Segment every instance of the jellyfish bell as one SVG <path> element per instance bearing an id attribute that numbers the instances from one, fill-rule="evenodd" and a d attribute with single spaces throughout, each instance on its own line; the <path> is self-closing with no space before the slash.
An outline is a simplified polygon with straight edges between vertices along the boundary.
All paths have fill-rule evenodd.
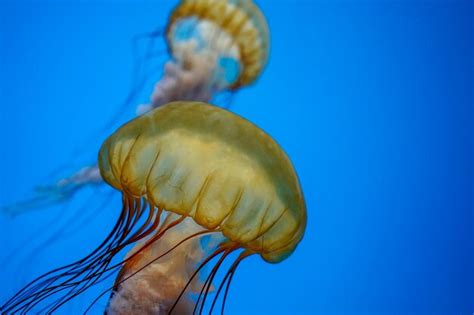
<path id="1" fill-rule="evenodd" d="M 233 1 L 229 0 L 216 0 L 212 1 L 200 0 L 184 0 L 179 4 L 171 15 L 167 30 L 167 41 L 172 55 L 179 60 L 182 53 L 190 46 L 197 53 L 209 53 L 215 60 L 219 69 L 216 80 L 223 86 L 235 89 L 251 83 L 258 77 L 267 61 L 269 46 L 269 35 L 267 23 L 259 8 L 250 0 Z"/>
<path id="2" fill-rule="evenodd" d="M 179 3 L 170 16 L 166 29 L 166 39 L 168 48 L 174 59 L 165 65 L 165 78 L 158 82 L 153 93 L 151 107 L 157 107 L 164 103 L 176 100 L 209 101 L 215 94 L 224 90 L 230 90 L 234 91 L 255 81 L 261 73 L 268 59 L 269 51 L 269 33 L 267 23 L 259 8 L 250 0 L 184 0 Z M 180 98 L 170 99 L 172 89 L 175 94 L 179 94 Z"/>
<path id="3" fill-rule="evenodd" d="M 297 176 L 289 159 L 276 142 L 260 129 L 246 120 L 225 110 L 201 103 L 174 102 L 161 109 L 134 120 L 120 129 L 105 141 L 99 154 L 99 165 L 102 176 L 107 183 L 133 198 L 145 197 L 148 202 L 158 208 L 187 217 L 191 217 L 200 225 L 211 230 L 219 229 L 229 240 L 237 242 L 247 249 L 260 254 L 267 262 L 279 262 L 292 252 L 302 237 L 306 220 L 305 204 Z"/>
<path id="4" fill-rule="evenodd" d="M 302 238 L 306 225 L 306 209 L 303 194 L 295 171 L 286 154 L 270 136 L 246 120 L 221 108 L 197 102 L 173 102 L 137 118 L 119 129 L 104 142 L 99 153 L 99 167 L 104 180 L 123 194 L 123 208 L 115 227 L 103 243 L 89 255 L 77 262 L 50 272 L 33 281 L 2 306 L 2 312 L 29 311 L 46 300 L 50 311 L 54 311 L 110 273 L 120 270 L 108 308 L 110 314 L 125 314 L 134 305 L 140 305 L 141 314 L 150 314 L 159 309 L 167 314 L 181 308 L 202 311 L 216 274 L 223 261 L 234 252 L 241 252 L 216 288 L 216 295 L 212 303 L 211 311 L 224 287 L 224 304 L 230 282 L 240 261 L 250 255 L 257 254 L 269 263 L 277 263 L 290 256 Z M 195 278 L 212 259 L 217 259 L 200 290 L 196 289 L 201 283 Z M 192 304 L 179 304 L 188 289 L 199 292 L 198 300 Z M 119 263 L 111 264 L 113 257 L 126 247 L 134 244 L 135 248 Z M 157 279 L 168 279 L 176 286 L 165 289 L 157 285 Z M 212 247 L 196 240 L 211 234 L 216 243 Z M 144 290 L 150 294 L 139 294 Z"/>

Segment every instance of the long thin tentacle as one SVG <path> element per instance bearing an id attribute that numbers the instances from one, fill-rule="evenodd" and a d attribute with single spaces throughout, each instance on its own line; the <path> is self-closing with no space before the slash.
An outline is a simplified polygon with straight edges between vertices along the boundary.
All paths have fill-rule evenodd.
<path id="1" fill-rule="evenodd" d="M 124 202 L 124 206 L 121 212 L 121 215 L 117 221 L 113 229 L 102 243 L 93 251 L 89 255 L 75 262 L 62 267 L 57 268 L 50 271 L 36 278 L 30 282 L 21 289 L 1 307 L 1 310 L 5 312 L 10 309 L 9 307 L 14 301 L 22 299 L 25 292 L 32 288 L 36 284 L 41 280 L 55 273 L 66 269 L 71 268 L 80 264 L 87 260 L 101 250 L 114 236 L 119 229 L 123 222 L 123 217 L 127 212 L 126 205 Z"/>
<path id="2" fill-rule="evenodd" d="M 130 222 L 130 218 L 133 214 L 133 207 L 130 207 L 130 204 L 126 198 L 124 198 L 124 209 L 114 229 L 111 234 L 109 234 L 108 240 L 104 241 L 100 246 L 85 258 L 79 261 L 78 263 L 69 265 L 70 267 L 65 272 L 51 276 L 42 281 L 29 290 L 32 292 L 22 297 L 22 299 L 15 304 L 21 309 L 28 310 L 33 306 L 51 295 L 67 288 L 66 284 L 72 280 L 77 278 L 93 265 L 91 264 L 104 256 L 104 251 L 106 252 L 117 243 L 121 236 L 127 228 L 126 223 Z M 58 285 L 54 286 L 51 285 L 59 279 L 70 276 L 70 278 Z"/>
<path id="3" fill-rule="evenodd" d="M 233 277 L 238 266 L 243 259 L 253 254 L 252 252 L 245 250 L 247 251 L 242 252 L 239 256 L 234 264 L 234 266 L 229 270 L 231 270 L 231 274 L 228 281 L 226 286 L 223 300 L 221 310 L 221 314 L 224 314 L 225 306 L 229 290 Z"/>
<path id="4" fill-rule="evenodd" d="M 85 258 L 64 267 L 58 268 L 39 277 L 31 282 L 21 290 L 2 307 L 2 311 L 7 312 L 11 311 L 28 310 L 38 303 L 51 295 L 68 288 L 72 288 L 66 296 L 74 296 L 86 289 L 96 282 L 102 273 L 106 269 L 113 257 L 117 252 L 139 236 L 144 236 L 141 232 L 145 229 L 142 227 L 130 237 L 127 238 L 143 212 L 140 200 L 134 201 L 129 198 L 124 198 L 124 209 L 113 230 L 104 242 Z M 52 285 L 61 278 L 67 279 L 56 285 Z M 86 275 L 86 277 L 75 282 L 81 275 Z M 77 287 L 78 284 L 83 284 L 82 288 Z M 156 227 L 158 223 L 152 224 Z M 153 230 L 148 230 L 149 234 Z"/>
<path id="5" fill-rule="evenodd" d="M 204 308 L 205 303 L 207 295 L 209 292 L 211 285 L 212 287 L 212 282 L 219 268 L 227 256 L 236 249 L 239 247 L 236 245 L 232 245 L 227 249 L 214 266 L 207 278 L 201 289 L 200 293 L 194 307 L 193 314 L 195 314 L 197 309 L 201 309 L 199 310 L 199 314 L 201 314 Z M 203 295 L 203 299 L 200 308 L 199 308 L 201 298 L 202 294 Z"/>
<path id="6" fill-rule="evenodd" d="M 170 315 L 171 315 L 180 300 L 184 294 L 186 290 L 192 282 L 193 280 L 202 268 L 214 258 L 219 255 L 223 253 L 227 249 L 225 246 L 221 246 L 217 249 L 202 262 L 194 272 L 178 296 L 176 300 L 170 309 L 168 313 Z"/>

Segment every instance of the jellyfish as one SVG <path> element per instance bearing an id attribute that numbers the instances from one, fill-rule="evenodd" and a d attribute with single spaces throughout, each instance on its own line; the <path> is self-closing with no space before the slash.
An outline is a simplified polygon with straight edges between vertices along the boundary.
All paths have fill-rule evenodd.
<path id="1" fill-rule="evenodd" d="M 100 172 L 105 181 L 122 194 L 123 206 L 118 219 L 108 237 L 86 257 L 69 265 L 55 269 L 35 279 L 17 293 L 0 308 L 5 313 L 26 312 L 40 309 L 51 313 L 101 280 L 118 272 L 106 310 L 107 314 L 184 314 L 196 311 L 201 313 L 206 306 L 212 313 L 220 294 L 224 294 L 221 310 L 223 310 L 230 283 L 240 262 L 251 255 L 258 255 L 267 263 L 279 263 L 291 255 L 303 237 L 306 225 L 306 208 L 303 193 L 294 167 L 281 147 L 266 133 L 250 122 L 224 109 L 200 102 L 173 102 L 138 117 L 117 130 L 103 143 L 99 155 Z M 219 269 L 233 252 L 235 257 L 220 283 L 213 284 Z M 114 263 L 113 258 L 126 247 L 135 245 L 121 261 Z M 203 283 L 199 276 L 210 262 L 212 268 Z M 211 290 L 215 293 L 212 302 L 208 297 Z M 93 303 L 106 294 L 108 290 L 101 293 Z M 194 293 L 198 294 L 197 300 L 192 298 Z"/>
<path id="2" fill-rule="evenodd" d="M 175 8 L 170 15 L 165 29 L 152 32 L 140 37 L 153 38 L 163 35 L 171 59 L 164 65 L 163 76 L 155 85 L 148 104 L 140 104 L 135 111 L 138 116 L 152 109 L 173 101 L 199 101 L 208 102 L 224 91 L 229 91 L 231 95 L 241 88 L 253 83 L 263 71 L 269 57 L 269 30 L 264 16 L 252 0 L 182 0 Z M 93 161 L 89 161 L 71 172 L 70 167 L 65 167 L 69 172 L 51 184 L 40 186 L 33 198 L 2 208 L 3 212 L 13 216 L 23 213 L 27 210 L 49 207 L 69 200 L 79 191 L 86 187 L 99 185 L 103 182 L 97 167 Z M 127 97 L 125 107 L 134 97 L 146 77 L 138 80 Z M 104 129 L 113 124 L 125 109 L 122 105 L 117 116 L 107 123 Z M 81 153 L 91 148 L 85 147 L 77 151 L 71 160 L 77 160 Z M 148 59 L 153 52 L 147 51 L 143 59 Z M 93 142 L 98 137 L 94 135 Z"/>
<path id="3" fill-rule="evenodd" d="M 268 59 L 269 49 L 269 33 L 266 21 L 259 8 L 250 0 L 231 1 L 227 0 L 183 0 L 171 14 L 166 30 L 166 37 L 170 53 L 175 59 L 165 64 L 164 77 L 156 85 L 151 98 L 151 105 L 139 107 L 139 112 L 176 100 L 187 100 L 208 102 L 216 93 L 228 89 L 234 91 L 255 81 L 261 73 Z"/>

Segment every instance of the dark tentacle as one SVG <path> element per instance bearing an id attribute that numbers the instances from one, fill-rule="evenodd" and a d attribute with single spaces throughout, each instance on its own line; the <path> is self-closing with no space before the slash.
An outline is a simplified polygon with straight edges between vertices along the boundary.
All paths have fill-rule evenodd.
<path id="1" fill-rule="evenodd" d="M 205 282 L 202 287 L 199 295 L 194 307 L 193 314 L 195 314 L 198 308 L 200 303 L 201 297 L 204 294 L 203 298 L 199 312 L 199 314 L 201 314 L 204 308 L 205 302 L 211 286 L 212 286 L 212 282 L 218 270 L 222 263 L 229 254 L 233 251 L 239 247 L 236 245 L 232 245 L 234 246 L 229 247 L 220 258 L 209 274 Z"/>
<path id="2" fill-rule="evenodd" d="M 26 291 L 30 290 L 34 285 L 38 285 L 39 281 L 55 273 L 65 269 L 72 268 L 79 265 L 94 255 L 102 249 L 114 236 L 119 229 L 123 222 L 123 215 L 127 212 L 125 203 L 121 213 L 121 214 L 114 227 L 104 241 L 93 251 L 87 256 L 71 264 L 61 267 L 52 270 L 36 278 L 26 285 L 21 289 L 11 298 L 6 302 L 4 304 L 1 309 L 4 312 L 10 309 L 10 308 L 7 309 L 13 301 L 22 299 L 25 294 L 27 295 Z"/>
<path id="3" fill-rule="evenodd" d="M 41 282 L 31 290 L 35 293 L 29 295 L 17 304 L 27 304 L 22 307 L 26 312 L 27 311 L 46 298 L 58 292 L 66 289 L 72 285 L 67 284 L 72 280 L 76 279 L 89 269 L 97 260 L 102 258 L 115 244 L 120 241 L 120 237 L 124 234 L 127 229 L 126 223 L 130 221 L 130 217 L 132 214 L 130 209 L 133 209 L 127 199 L 124 198 L 124 211 L 122 212 L 118 222 L 118 229 L 113 234 L 108 242 L 104 242 L 95 250 L 93 255 L 89 254 L 89 259 L 82 259 L 80 263 L 74 265 L 68 270 L 60 274 L 50 277 L 44 281 L 48 283 Z M 58 285 L 52 286 L 53 283 L 62 278 L 68 277 L 71 276 L 70 278 Z"/>
<path id="4" fill-rule="evenodd" d="M 179 301 L 182 297 L 187 289 L 201 269 L 214 258 L 219 255 L 223 253 L 227 248 L 225 246 L 221 246 L 217 249 L 199 265 L 191 276 L 190 278 L 178 296 L 176 300 L 170 309 L 168 313 L 169 314 L 171 315 L 173 311 L 176 307 Z"/>
<path id="5" fill-rule="evenodd" d="M 85 290 L 98 281 L 101 275 L 105 272 L 112 259 L 119 250 L 132 243 L 138 238 L 146 236 L 142 233 L 145 228 L 150 222 L 151 215 L 144 226 L 131 236 L 126 236 L 130 234 L 138 220 L 144 212 L 145 206 L 142 209 L 140 200 L 131 200 L 128 198 L 124 198 L 124 209 L 116 225 L 105 241 L 90 254 L 84 258 L 72 264 L 51 271 L 39 277 L 31 282 L 21 290 L 2 307 L 2 311 L 7 312 L 18 311 L 22 310 L 27 311 L 31 310 L 37 304 L 50 296 L 66 289 L 71 289 L 63 297 L 57 300 L 58 307 L 67 301 Z M 66 279 L 60 283 L 54 285 L 59 279 Z M 146 234 L 150 234 L 154 229 L 148 229 Z M 160 223 L 154 222 L 152 227 L 155 227 Z"/>
<path id="6" fill-rule="evenodd" d="M 141 248 L 135 253 L 123 261 L 112 266 L 113 267 L 108 267 L 109 264 L 116 252 L 112 252 L 111 256 L 106 258 L 104 262 L 100 266 L 100 268 L 96 268 L 89 272 L 89 274 L 76 282 L 70 282 L 64 283 L 52 288 L 57 290 L 54 292 L 50 292 L 49 296 L 72 286 L 84 285 L 83 287 L 71 294 L 67 294 L 63 296 L 63 300 L 58 300 L 58 304 L 54 306 L 50 312 L 55 310 L 67 302 L 87 289 L 98 281 L 104 273 L 115 270 L 138 255 L 141 251 L 150 246 L 153 242 L 162 237 L 165 232 L 183 221 L 186 218 L 183 216 L 172 222 L 163 229 L 159 229 L 155 235 Z M 136 239 L 143 239 L 156 229 L 159 224 L 160 215 L 159 214 L 155 216 L 155 221 L 152 227 L 139 237 Z M 135 237 L 130 237 L 126 243 L 130 241 L 135 241 Z M 121 244 L 121 248 L 127 244 Z M 41 299 L 47 298 L 45 296 Z M 35 301 L 36 304 L 39 301 Z"/>
<path id="7" fill-rule="evenodd" d="M 230 286 L 231 283 L 236 270 L 241 261 L 245 258 L 253 254 L 253 253 L 247 250 L 243 252 L 242 252 L 234 263 L 232 267 L 230 269 L 231 275 L 230 273 L 229 279 L 226 285 L 223 301 L 221 309 L 221 314 L 224 314 L 224 311 L 227 298 Z"/>

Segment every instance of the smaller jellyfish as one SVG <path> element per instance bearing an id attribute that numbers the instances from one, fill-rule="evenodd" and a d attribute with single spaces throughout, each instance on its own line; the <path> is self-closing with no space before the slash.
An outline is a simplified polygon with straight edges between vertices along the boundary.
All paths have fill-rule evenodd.
<path id="1" fill-rule="evenodd" d="M 155 86 L 151 99 L 151 104 L 139 107 L 138 113 L 142 113 L 148 110 L 173 101 L 198 101 L 209 102 L 215 94 L 225 90 L 235 91 L 244 86 L 252 83 L 258 78 L 267 62 L 269 53 L 269 35 L 268 26 L 264 16 L 256 5 L 250 0 L 233 1 L 227 0 L 183 0 L 174 10 L 170 16 L 166 29 L 166 37 L 168 49 L 173 59 L 165 64 L 164 76 Z"/>
<path id="2" fill-rule="evenodd" d="M 135 313 L 149 314 L 202 312 L 205 307 L 212 312 L 222 291 L 223 295 L 221 310 L 223 310 L 231 281 L 240 262 L 250 255 L 258 255 L 268 263 L 278 263 L 290 256 L 303 237 L 306 225 L 306 206 L 298 178 L 289 158 L 272 138 L 252 123 L 224 109 L 199 102 L 175 102 L 160 107 L 130 122 L 119 129 L 103 143 L 99 156 L 100 173 L 107 183 L 122 193 L 123 207 L 118 220 L 108 237 L 86 257 L 74 263 L 53 270 L 35 279 L 17 293 L 0 308 L 3 313 L 28 312 L 40 309 L 51 313 L 101 280 L 119 271 L 106 312 L 114 315 Z M 219 284 L 213 287 L 213 282 L 220 267 L 233 252 L 238 254 Z M 112 259 L 129 245 L 135 246 L 121 262 L 113 264 Z M 199 277 L 209 263 L 213 267 L 202 284 Z M 206 298 L 214 287 L 215 295 L 212 302 Z M 89 307 L 87 311 L 108 291 L 104 291 Z M 198 293 L 197 301 L 192 298 L 192 293 Z"/>

